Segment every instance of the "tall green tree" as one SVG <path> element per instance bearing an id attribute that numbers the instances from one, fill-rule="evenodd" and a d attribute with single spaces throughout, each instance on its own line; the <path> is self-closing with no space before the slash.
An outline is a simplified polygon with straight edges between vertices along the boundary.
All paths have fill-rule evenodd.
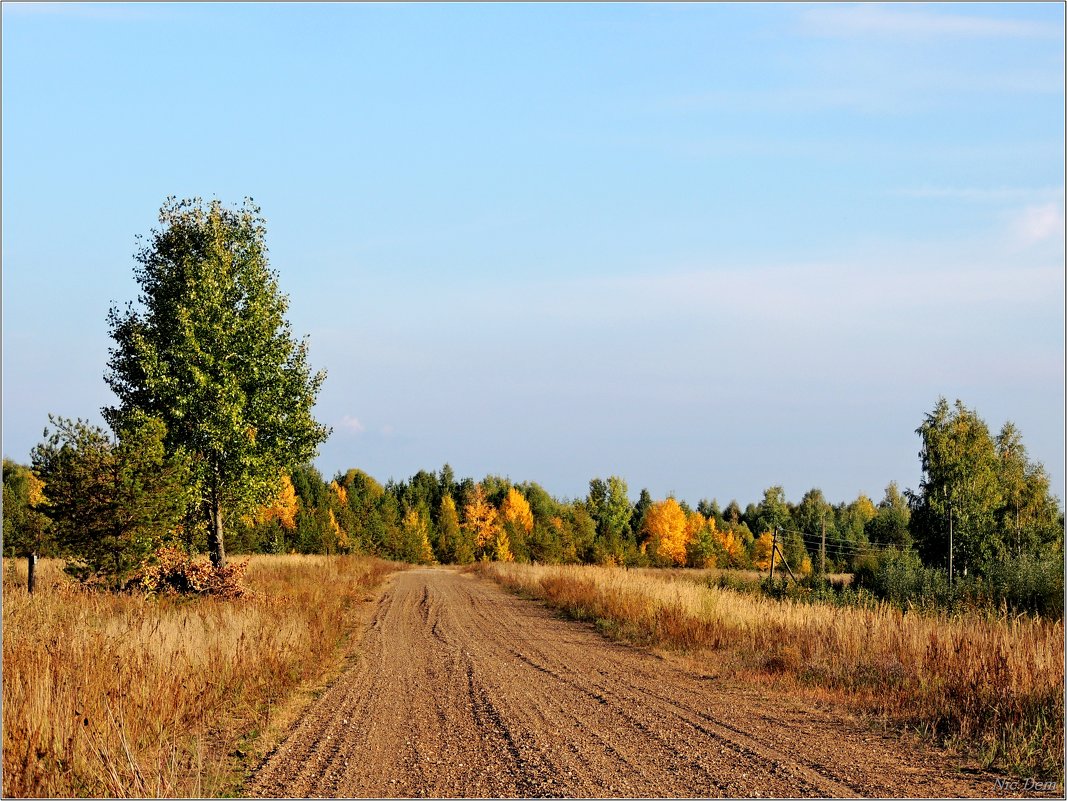
<path id="1" fill-rule="evenodd" d="M 777 527 L 791 528 L 793 523 L 789 507 L 784 494 L 784 489 L 780 486 L 773 486 L 766 489 L 761 503 L 751 512 L 746 509 L 745 522 L 749 522 L 750 528 L 755 524 L 754 530 L 759 532 L 772 531 Z"/>
<path id="2" fill-rule="evenodd" d="M 921 461 L 922 475 L 918 492 L 909 492 L 909 501 L 912 507 L 911 532 L 926 563 L 942 566 L 949 565 L 951 533 L 951 558 L 955 571 L 978 570 L 1003 556 L 1006 544 L 998 525 L 997 512 L 1003 505 L 995 443 L 986 424 L 973 410 L 966 408 L 959 399 L 950 407 L 946 399 L 941 397 L 916 431 L 922 439 Z"/>
<path id="3" fill-rule="evenodd" d="M 169 455 L 164 451 L 165 428 L 157 418 L 130 416 L 115 441 L 101 428 L 79 420 L 49 417 L 55 431 L 45 430 L 45 441 L 33 448 L 32 467 L 45 483 L 47 503 L 43 508 L 52 521 L 60 552 L 71 560 L 67 570 L 83 579 L 100 578 L 119 588 L 179 525 L 191 498 L 188 461 L 181 450 Z"/>
<path id="4" fill-rule="evenodd" d="M 629 500 L 627 483 L 619 476 L 610 476 L 607 481 L 597 478 L 590 480 L 587 504 L 590 514 L 596 523 L 598 540 L 597 547 L 599 559 L 622 563 L 625 557 L 626 545 L 631 533 L 630 523 L 633 512 L 633 506 Z"/>
<path id="5" fill-rule="evenodd" d="M 832 558 L 833 548 L 836 536 L 834 509 L 827 501 L 820 488 L 812 488 L 803 497 L 792 513 L 793 522 L 805 536 L 804 540 L 814 555 L 815 563 L 821 565 L 822 538 L 825 531 L 828 543 L 827 554 Z"/>
<path id="6" fill-rule="evenodd" d="M 224 514 L 246 514 L 269 499 L 280 473 L 308 462 L 330 430 L 313 419 L 311 410 L 326 373 L 312 373 L 307 360 L 307 342 L 295 340 L 285 316 L 289 301 L 278 289 L 277 275 L 268 265 L 264 219 L 250 199 L 235 210 L 218 203 L 169 198 L 160 210 L 159 225 L 136 256 L 135 278 L 140 288 L 138 306 L 112 307 L 108 319 L 113 340 L 106 378 L 119 403 L 102 411 L 114 430 L 137 411 L 159 418 L 166 425 L 168 453 L 183 449 L 191 456 L 200 507 L 209 527 L 208 546 L 213 565 L 225 564 Z"/>
<path id="7" fill-rule="evenodd" d="M 909 527 L 911 512 L 906 499 L 900 491 L 896 482 L 890 482 L 886 487 L 884 496 L 877 506 L 876 515 L 865 525 L 865 532 L 869 541 L 879 546 L 892 546 L 903 550 L 910 549 L 912 542 Z"/>
<path id="8" fill-rule="evenodd" d="M 833 534 L 833 508 L 827 501 L 821 489 L 813 488 L 804 495 L 792 514 L 793 521 L 797 528 L 807 536 L 809 541 L 813 541 L 821 537 L 824 525 L 830 525 L 829 533 Z"/>
<path id="9" fill-rule="evenodd" d="M 630 519 L 630 527 L 629 540 L 635 543 L 643 530 L 645 519 L 649 510 L 652 506 L 654 502 L 648 488 L 642 488 L 639 494 L 639 498 L 633 508 Z"/>

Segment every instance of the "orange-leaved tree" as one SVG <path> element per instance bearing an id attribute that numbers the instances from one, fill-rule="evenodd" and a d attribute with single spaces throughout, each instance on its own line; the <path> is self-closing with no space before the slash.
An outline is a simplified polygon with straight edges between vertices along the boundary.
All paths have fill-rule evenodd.
<path id="1" fill-rule="evenodd" d="M 534 525 L 534 521 L 530 506 L 525 497 L 516 488 L 510 487 L 501 506 L 500 513 L 504 522 L 513 524 L 527 534 L 531 532 Z"/>
<path id="2" fill-rule="evenodd" d="M 744 566 L 745 560 L 745 547 L 739 536 L 732 529 L 720 530 L 716 529 L 715 533 L 723 550 L 727 557 L 726 561 L 722 566 L 726 567 L 737 568 Z"/>
<path id="3" fill-rule="evenodd" d="M 471 534 L 460 527 L 455 502 L 450 494 L 445 494 L 442 498 L 440 505 L 437 530 L 438 540 L 438 558 L 444 562 L 453 562 L 459 564 L 467 564 L 474 561 L 474 543 Z"/>
<path id="4" fill-rule="evenodd" d="M 477 485 L 469 501 L 464 507 L 464 526 L 474 540 L 475 557 L 481 559 L 491 559 L 498 533 L 501 529 L 498 512 L 487 499 L 484 490 L 481 485 Z"/>
<path id="5" fill-rule="evenodd" d="M 262 524 L 277 521 L 285 530 L 292 531 L 296 529 L 296 518 L 299 508 L 299 503 L 294 486 L 288 473 L 283 472 L 280 477 L 278 493 L 274 500 L 260 508 L 256 517 L 256 522 Z"/>
<path id="6" fill-rule="evenodd" d="M 772 532 L 768 531 L 763 533 L 757 538 L 753 544 L 753 554 L 752 561 L 755 568 L 759 570 L 766 570 L 770 568 L 773 542 L 773 536 Z"/>
<path id="7" fill-rule="evenodd" d="M 404 550 L 406 559 L 416 564 L 432 564 L 436 562 L 429 538 L 429 522 L 425 515 L 418 509 L 412 508 L 406 512 L 402 521 L 402 527 L 404 538 Z"/>
<path id="8" fill-rule="evenodd" d="M 509 541 L 509 547 L 507 551 L 510 558 L 496 557 L 501 561 L 511 561 L 516 555 L 520 561 L 528 561 L 529 557 L 528 539 L 534 527 L 534 519 L 529 502 L 521 492 L 514 487 L 510 487 L 501 505 L 500 511 L 501 527 Z M 498 551 L 503 552 L 499 547 Z"/>
<path id="9" fill-rule="evenodd" d="M 674 498 L 668 498 L 663 501 L 654 503 L 648 510 L 643 526 L 647 539 L 643 547 L 649 546 L 654 558 L 677 565 L 683 565 L 686 560 L 686 555 L 688 520 L 685 513 Z"/>

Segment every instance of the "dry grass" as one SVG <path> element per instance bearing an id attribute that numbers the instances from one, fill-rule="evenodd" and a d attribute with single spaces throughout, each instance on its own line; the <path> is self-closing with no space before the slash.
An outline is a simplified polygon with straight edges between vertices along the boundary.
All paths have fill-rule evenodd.
<path id="1" fill-rule="evenodd" d="M 547 567 L 495 563 L 479 566 L 479 570 L 510 589 L 544 600 L 578 619 L 594 621 L 604 633 L 639 644 L 696 649 L 734 669 L 797 689 L 813 687 L 854 707 L 971 749 L 984 763 L 1023 775 L 1062 780 L 1064 737 L 1064 622 L 1027 618 L 955 617 L 907 614 L 888 606 L 871 609 L 845 608 L 773 600 L 624 569 L 593 567 Z"/>
<path id="2" fill-rule="evenodd" d="M 337 662 L 339 647 L 353 627 L 359 601 L 395 566 L 376 560 L 352 557 L 253 556 L 245 578 L 255 597 L 233 601 L 204 598 L 188 600 L 84 591 L 66 580 L 57 562 L 39 565 L 39 591 L 32 597 L 25 592 L 25 562 L 5 565 L 3 604 L 3 796 L 218 796 L 236 789 L 241 761 L 276 706 Z"/>

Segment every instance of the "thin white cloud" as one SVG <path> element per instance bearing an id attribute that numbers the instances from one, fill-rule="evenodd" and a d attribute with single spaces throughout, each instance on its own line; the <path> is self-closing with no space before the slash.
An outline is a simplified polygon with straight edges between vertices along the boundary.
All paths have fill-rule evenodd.
<path id="1" fill-rule="evenodd" d="M 337 427 L 356 434 L 362 433 L 366 428 L 358 418 L 346 414 L 342 418 Z"/>
<path id="2" fill-rule="evenodd" d="M 1040 304 L 1063 293 L 1063 272 L 1058 266 L 964 266 L 934 269 L 902 258 L 900 262 L 861 265 L 840 263 L 788 265 L 738 269 L 707 269 L 637 276 L 616 280 L 612 288 L 604 292 L 622 308 L 639 308 L 668 315 L 714 313 L 721 316 L 736 310 L 738 319 L 774 316 L 786 320 L 809 320 L 814 317 L 870 323 L 873 308 L 894 309 L 896 315 L 949 305 L 959 308 L 1002 303 L 1006 297 L 1019 304 Z M 1051 236 L 1052 222 L 1045 216 L 1036 214 L 1030 236 Z M 1058 222 L 1062 233 L 1062 212 Z"/>
<path id="3" fill-rule="evenodd" d="M 1052 202 L 1028 206 L 1017 213 L 1014 222 L 1013 229 L 1019 241 L 1024 245 L 1035 245 L 1049 240 L 1058 239 L 1063 240 L 1065 231 L 1063 202 Z"/>
<path id="4" fill-rule="evenodd" d="M 907 197 L 956 200 L 972 202 L 1019 202 L 1049 200 L 1058 198 L 1062 200 L 1064 193 L 1064 187 L 991 187 L 987 188 L 969 187 L 924 186 L 897 190 L 894 194 Z"/>
<path id="5" fill-rule="evenodd" d="M 1063 37 L 1062 27 L 1025 20 L 999 18 L 970 14 L 946 13 L 909 6 L 866 5 L 827 5 L 803 9 L 800 13 L 801 29 L 808 34 L 831 37 L 874 36 L 900 38 L 962 37 L 967 38 L 1027 38 L 1054 39 Z"/>

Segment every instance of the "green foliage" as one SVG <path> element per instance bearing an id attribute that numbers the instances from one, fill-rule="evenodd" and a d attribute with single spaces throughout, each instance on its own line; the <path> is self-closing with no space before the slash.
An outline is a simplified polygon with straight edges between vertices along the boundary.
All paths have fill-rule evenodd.
<path id="1" fill-rule="evenodd" d="M 628 488 L 626 482 L 618 476 L 610 476 L 606 482 L 598 478 L 591 480 L 587 503 L 590 514 L 596 523 L 598 534 L 605 539 L 621 541 L 630 529 L 630 521 L 633 509 L 628 495 Z"/>
<path id="2" fill-rule="evenodd" d="M 1042 465 L 1029 462 L 1020 432 L 1008 422 L 994 440 L 984 420 L 957 400 L 952 408 L 942 396 L 917 431 L 924 443 L 920 454 L 923 474 L 918 492 L 908 492 L 911 509 L 910 530 L 927 565 L 948 566 L 950 530 L 952 542 L 952 560 L 956 574 L 988 572 L 1011 557 L 1017 557 L 1062 539 L 1062 518 L 1057 501 L 1050 493 L 1048 478 Z"/>
<path id="3" fill-rule="evenodd" d="M 1062 515 L 1050 490 L 1050 480 L 1043 465 L 1029 460 L 1020 431 L 1010 422 L 1006 422 L 995 441 L 998 463 L 998 481 L 1001 490 L 1002 504 L 996 515 L 999 529 L 1003 533 L 1006 551 L 1017 556 L 1039 550 L 1044 546 L 1062 539 L 1064 527 Z"/>
<path id="4" fill-rule="evenodd" d="M 794 528 L 792 517 L 781 486 L 774 486 L 765 490 L 761 503 L 750 512 L 746 511 L 745 520 L 754 532 L 773 531 L 776 527 L 789 528 Z"/>
<path id="5" fill-rule="evenodd" d="M 42 482 L 28 467 L 4 458 L 3 464 L 3 549 L 8 555 L 29 556 L 33 554 L 40 556 L 50 556 L 54 554 L 55 545 L 49 519 L 42 511 L 45 502 Z"/>
<path id="6" fill-rule="evenodd" d="M 1002 503 L 997 477 L 997 463 L 994 443 L 985 422 L 958 400 L 952 409 L 943 396 L 917 430 L 923 443 L 920 455 L 923 475 L 913 506 L 912 530 L 925 562 L 948 567 L 950 515 L 953 529 L 953 561 L 956 571 L 979 569 L 986 563 L 1003 555 L 1003 541 L 996 529 L 996 511 Z"/>
<path id="7" fill-rule="evenodd" d="M 630 534 L 629 539 L 636 543 L 639 537 L 641 536 L 648 512 L 654 502 L 650 493 L 647 489 L 643 488 L 639 494 L 639 498 L 632 511 L 630 521 Z"/>
<path id="8" fill-rule="evenodd" d="M 878 546 L 891 546 L 903 550 L 910 549 L 912 542 L 909 527 L 911 512 L 906 499 L 899 490 L 896 482 L 891 482 L 886 488 L 883 500 L 878 504 L 876 514 L 865 526 L 865 534 L 870 542 Z"/>
<path id="9" fill-rule="evenodd" d="M 728 555 L 711 525 L 705 525 L 698 531 L 693 539 L 686 545 L 686 564 L 691 567 L 699 568 L 712 567 L 726 567 L 728 562 Z"/>
<path id="10" fill-rule="evenodd" d="M 443 563 L 469 564 L 474 562 L 474 543 L 471 537 L 459 525 L 458 514 L 455 502 L 450 494 L 445 494 L 441 501 L 438 516 L 438 538 L 437 559 Z"/>
<path id="11" fill-rule="evenodd" d="M 134 415 L 128 416 L 116 442 L 102 429 L 79 420 L 49 417 L 54 432 L 45 431 L 45 440 L 33 449 L 33 469 L 45 482 L 48 504 L 43 508 L 54 524 L 59 550 L 70 559 L 68 571 L 84 580 L 101 580 L 119 588 L 180 524 L 191 499 L 188 461 L 184 452 L 165 453 L 165 428 L 158 419 Z"/>
<path id="12" fill-rule="evenodd" d="M 820 538 L 825 526 L 828 526 L 827 533 L 831 535 L 835 533 L 834 525 L 835 521 L 833 508 L 826 500 L 821 489 L 813 488 L 804 495 L 792 514 L 793 521 L 799 531 L 811 538 Z"/>
<path id="13" fill-rule="evenodd" d="M 167 453 L 188 452 L 201 507 L 211 529 L 209 544 L 214 565 L 224 563 L 223 514 L 246 514 L 270 499 L 278 475 L 307 461 L 330 432 L 312 418 L 311 409 L 325 373 L 312 374 L 307 362 L 307 343 L 294 341 L 285 315 L 289 300 L 278 291 L 276 274 L 268 267 L 264 221 L 257 206 L 248 201 L 239 209 L 224 208 L 217 200 L 205 206 L 199 199 L 178 201 L 170 197 L 160 211 L 160 227 L 136 256 L 140 309 L 112 307 L 108 322 L 113 341 L 106 378 L 119 403 L 104 409 L 104 416 L 116 431 L 138 412 L 160 418 L 167 429 Z"/>
<path id="14" fill-rule="evenodd" d="M 855 590 L 866 590 L 879 599 L 903 608 L 957 611 L 966 609 L 987 610 L 1037 614 L 1056 619 L 1062 618 L 1064 607 L 1064 568 L 1062 554 L 1027 555 L 990 566 L 983 575 L 958 576 L 951 584 L 946 570 L 924 566 L 917 551 L 891 548 L 877 556 L 866 557 L 854 575 Z"/>
<path id="15" fill-rule="evenodd" d="M 584 503 L 574 502 L 561 510 L 560 521 L 560 535 L 564 562 L 580 562 L 587 563 L 605 559 L 606 555 L 596 549 L 596 524 Z"/>
<path id="16" fill-rule="evenodd" d="M 810 570 L 810 558 L 801 535 L 796 530 L 790 530 L 782 533 L 779 545 L 789 567 L 798 576 L 800 572 Z"/>
<path id="17" fill-rule="evenodd" d="M 488 475 L 480 482 L 487 501 L 494 507 L 499 508 L 511 487 L 511 481 L 507 478 L 495 475 Z"/>
<path id="18" fill-rule="evenodd" d="M 709 501 L 705 498 L 698 502 L 696 510 L 707 519 L 714 520 L 716 527 L 720 530 L 724 528 L 724 521 L 723 514 L 716 499 Z"/>

